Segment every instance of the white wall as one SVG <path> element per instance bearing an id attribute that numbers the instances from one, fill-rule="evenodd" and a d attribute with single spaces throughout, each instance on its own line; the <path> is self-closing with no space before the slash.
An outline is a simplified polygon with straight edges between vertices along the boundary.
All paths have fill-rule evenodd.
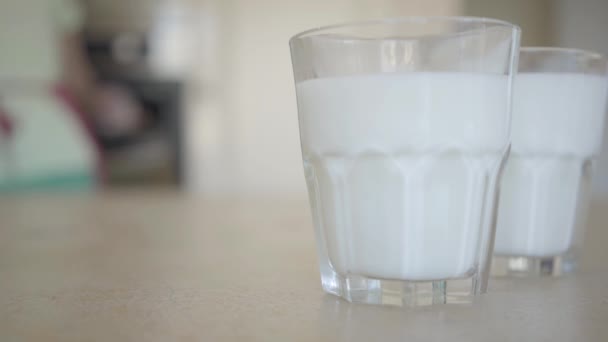
<path id="1" fill-rule="evenodd" d="M 415 1 L 389 0 L 336 0 L 332 1 L 316 0 L 220 0 L 207 3 L 206 11 L 217 14 L 218 22 L 210 29 L 215 31 L 219 40 L 208 42 L 207 46 L 216 50 L 219 56 L 202 58 L 201 65 L 197 69 L 194 91 L 189 94 L 189 114 L 186 126 L 188 154 L 187 178 L 190 189 L 210 195 L 286 195 L 305 196 L 305 188 L 299 142 L 295 96 L 288 43 L 289 38 L 296 33 L 312 27 L 346 21 L 405 15 L 455 15 L 461 13 L 461 0 L 437 0 Z"/>
<path id="2" fill-rule="evenodd" d="M 553 16 L 555 0 L 510 0 L 506 1 L 494 0 L 464 0 L 464 15 L 490 17 L 505 20 L 511 22 L 520 26 L 522 30 L 521 45 L 533 46 L 540 45 L 548 45 L 553 37 Z"/>
<path id="3" fill-rule="evenodd" d="M 608 56 L 608 0 L 580 0 L 576 1 L 568 0 L 557 0 L 555 9 L 554 38 L 557 46 L 586 49 L 595 51 Z M 603 151 L 599 160 L 594 182 L 594 188 L 596 195 L 604 197 L 608 196 L 608 139 L 604 139 Z M 606 122 L 608 126 L 608 119 Z"/>

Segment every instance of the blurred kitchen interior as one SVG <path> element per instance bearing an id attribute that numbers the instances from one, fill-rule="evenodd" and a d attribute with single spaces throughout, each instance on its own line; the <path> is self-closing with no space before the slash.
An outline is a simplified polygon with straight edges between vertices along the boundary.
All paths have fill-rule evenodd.
<path id="1" fill-rule="evenodd" d="M 410 15 L 470 15 L 500 18 L 519 24 L 523 30 L 523 45 L 551 45 L 589 49 L 608 54 L 608 0 L 509 0 L 349 0 L 324 1 L 313 0 L 84 0 L 75 4 L 82 13 L 81 46 L 95 82 L 98 115 L 93 119 L 92 134 L 101 152 L 103 186 L 110 188 L 133 187 L 174 187 L 208 196 L 276 196 L 305 197 L 305 187 L 299 146 L 295 96 L 288 45 L 289 38 L 297 32 L 317 26 L 347 21 Z M 10 140 L 2 138 L 0 144 L 0 180 L 10 183 L 11 163 L 19 164 L 20 154 L 31 153 L 25 148 L 11 148 Z M 25 88 L 15 75 L 3 80 L 0 72 L 0 106 Z M 595 188 L 598 195 L 608 195 L 608 152 L 600 158 Z M 35 148 L 38 154 L 47 147 L 46 158 L 71 152 L 53 150 L 52 141 L 42 130 Z M 29 39 L 27 25 L 17 34 L 0 33 L 0 47 L 8 45 L 1 40 Z M 40 11 L 39 2 L 30 0 L 1 0 L 0 6 L 11 6 L 11 2 L 30 3 L 33 11 Z M 14 123 L 14 134 L 19 134 L 19 118 Z M 8 51 L 0 51 L 0 71 L 3 59 Z"/>

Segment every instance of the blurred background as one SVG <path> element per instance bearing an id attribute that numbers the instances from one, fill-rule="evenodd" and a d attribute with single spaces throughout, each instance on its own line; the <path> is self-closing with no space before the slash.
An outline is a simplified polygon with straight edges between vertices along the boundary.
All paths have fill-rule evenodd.
<path id="1" fill-rule="evenodd" d="M 211 196 L 279 196 L 302 197 L 306 195 L 299 144 L 295 97 L 288 44 L 289 38 L 296 33 L 313 27 L 347 21 L 409 15 L 467 15 L 495 17 L 519 24 L 523 30 L 523 45 L 558 46 L 589 49 L 608 54 L 608 1 L 602 0 L 418 0 L 306 0 L 0 0 L 0 193 L 58 190 L 64 191 L 93 191 L 124 188 L 175 189 Z M 599 162 L 595 188 L 597 196 L 608 196 L 608 153 L 604 153 Z"/>

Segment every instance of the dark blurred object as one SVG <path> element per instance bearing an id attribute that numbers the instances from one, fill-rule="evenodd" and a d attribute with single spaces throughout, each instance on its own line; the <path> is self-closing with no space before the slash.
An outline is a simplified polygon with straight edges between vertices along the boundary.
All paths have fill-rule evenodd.
<path id="1" fill-rule="evenodd" d="M 8 138 L 12 135 L 14 127 L 14 124 L 12 119 L 1 107 L 0 109 L 0 136 Z"/>
<path id="2" fill-rule="evenodd" d="M 133 32 L 113 33 L 87 32 L 85 36 L 86 50 L 98 77 L 99 90 L 96 100 L 95 133 L 100 142 L 104 153 L 108 185 L 170 185 L 179 186 L 182 181 L 182 153 L 180 129 L 182 85 L 179 81 L 159 77 L 149 68 L 147 41 L 146 34 Z"/>

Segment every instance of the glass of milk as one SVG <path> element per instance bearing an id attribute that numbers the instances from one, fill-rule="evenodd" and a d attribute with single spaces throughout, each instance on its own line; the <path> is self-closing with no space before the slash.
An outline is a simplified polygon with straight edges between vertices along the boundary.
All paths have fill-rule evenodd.
<path id="1" fill-rule="evenodd" d="M 519 28 L 509 23 L 492 19 L 455 17 L 412 17 L 323 27 L 298 34 L 290 41 L 296 86 L 302 154 L 316 234 L 322 285 L 325 291 L 353 302 L 402 305 L 421 305 L 470 302 L 475 295 L 485 292 L 495 227 L 495 203 L 500 175 L 509 150 L 510 100 L 512 77 L 519 52 Z"/>
<path id="2" fill-rule="evenodd" d="M 502 183 L 492 273 L 496 275 L 557 275 L 575 270 L 577 254 L 580 249 L 589 200 L 592 169 L 601 148 L 608 88 L 607 59 L 600 55 L 592 52 L 571 49 L 528 47 L 521 49 L 518 72 L 514 85 L 511 154 L 505 168 Z"/>

